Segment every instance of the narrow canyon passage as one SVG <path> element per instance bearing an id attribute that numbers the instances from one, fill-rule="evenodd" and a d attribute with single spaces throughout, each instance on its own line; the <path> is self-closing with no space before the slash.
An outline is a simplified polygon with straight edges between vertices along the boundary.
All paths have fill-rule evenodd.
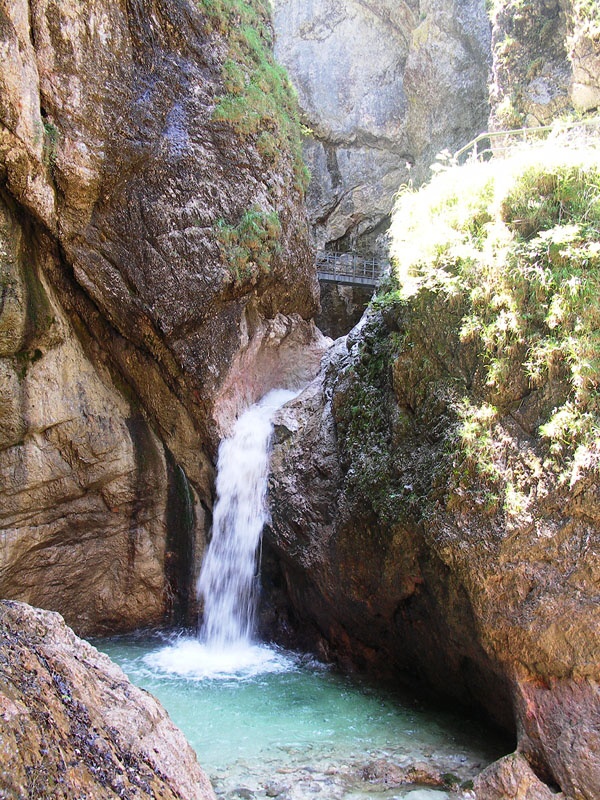
<path id="1" fill-rule="evenodd" d="M 266 495 L 273 414 L 297 393 L 279 389 L 241 414 L 229 438 L 220 443 L 212 539 L 204 556 L 198 590 L 205 613 L 197 637 L 181 632 L 126 637 L 98 642 L 100 648 L 124 668 L 130 679 L 159 698 L 195 749 L 219 796 L 227 800 L 278 797 L 282 800 L 306 800 L 320 794 L 328 800 L 396 799 L 447 800 L 450 790 L 467 789 L 481 769 L 511 748 L 497 733 L 468 717 L 422 705 L 416 698 L 344 676 L 312 657 L 256 641 L 254 622 L 258 592 L 260 538 L 267 517 Z"/>

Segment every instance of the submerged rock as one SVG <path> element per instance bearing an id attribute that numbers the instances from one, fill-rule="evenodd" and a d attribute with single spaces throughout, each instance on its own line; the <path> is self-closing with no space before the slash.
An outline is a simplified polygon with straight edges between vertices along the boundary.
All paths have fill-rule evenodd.
<path id="1" fill-rule="evenodd" d="M 394 787 L 415 784 L 413 785 L 436 787 L 448 787 L 448 783 L 433 767 L 423 763 L 417 763 L 408 767 L 401 767 L 385 760 L 378 760 L 367 765 L 363 768 L 362 775 L 363 780 L 373 783 Z"/>
<path id="2" fill-rule="evenodd" d="M 214 800 L 215 795 L 190 746 L 159 704 L 150 694 L 133 686 L 118 666 L 86 642 L 76 637 L 58 614 L 39 610 L 21 603 L 0 600 L 0 793 L 2 797 L 104 798 L 148 798 Z"/>

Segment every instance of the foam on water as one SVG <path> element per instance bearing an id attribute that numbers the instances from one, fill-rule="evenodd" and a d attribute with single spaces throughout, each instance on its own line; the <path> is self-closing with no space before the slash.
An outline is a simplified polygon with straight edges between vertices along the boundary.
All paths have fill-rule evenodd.
<path id="1" fill-rule="evenodd" d="M 228 646 L 211 646 L 191 637 L 181 639 L 172 645 L 146 655 L 143 660 L 150 667 L 164 674 L 196 680 L 248 680 L 264 674 L 274 674 L 292 671 L 297 668 L 297 661 L 288 654 L 266 645 L 256 644 L 232 644 Z"/>

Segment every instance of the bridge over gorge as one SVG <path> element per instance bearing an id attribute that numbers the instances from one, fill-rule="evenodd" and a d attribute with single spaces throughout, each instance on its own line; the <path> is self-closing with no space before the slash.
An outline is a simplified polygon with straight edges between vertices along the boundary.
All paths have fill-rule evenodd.
<path id="1" fill-rule="evenodd" d="M 375 257 L 366 257 L 354 252 L 341 252 L 325 251 L 317 254 L 316 260 L 318 277 L 320 281 L 344 284 L 369 286 L 376 287 L 389 269 L 389 262 Z"/>

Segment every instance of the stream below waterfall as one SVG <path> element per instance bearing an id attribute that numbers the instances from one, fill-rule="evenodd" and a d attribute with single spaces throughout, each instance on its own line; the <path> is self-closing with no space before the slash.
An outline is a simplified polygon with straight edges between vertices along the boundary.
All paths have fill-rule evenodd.
<path id="1" fill-rule="evenodd" d="M 451 796 L 445 786 L 467 784 L 485 765 L 507 751 L 489 732 L 458 716 L 426 710 L 411 698 L 388 694 L 341 675 L 307 657 L 255 642 L 253 632 L 258 589 L 257 551 L 267 515 L 266 495 L 273 413 L 295 394 L 278 389 L 244 412 L 237 421 L 231 436 L 219 445 L 212 537 L 204 557 L 197 589 L 204 612 L 198 635 L 180 634 L 124 637 L 101 642 L 99 647 L 120 664 L 131 680 L 157 696 L 196 751 L 200 762 L 210 776 L 218 796 L 230 800 L 262 800 L 268 796 L 286 800 L 306 800 L 317 797 L 326 800 L 401 800 L 445 800 Z M 399 780 L 400 771 L 414 768 L 412 786 Z M 429 775 L 429 784 L 437 776 L 438 786 L 423 788 Z"/>
<path id="2" fill-rule="evenodd" d="M 481 723 L 447 711 L 432 710 L 409 696 L 378 689 L 355 678 L 343 676 L 308 657 L 258 645 L 238 669 L 227 663 L 215 664 L 212 677 L 206 661 L 197 667 L 197 641 L 189 636 L 140 634 L 96 642 L 97 646 L 118 662 L 132 681 L 158 697 L 193 746 L 219 797 L 225 800 L 263 800 L 269 796 L 285 800 L 401 800 L 451 800 L 458 795 L 444 788 L 393 786 L 393 770 L 415 766 L 440 775 L 455 776 L 457 783 L 469 782 L 485 765 L 509 751 L 507 743 Z"/>

